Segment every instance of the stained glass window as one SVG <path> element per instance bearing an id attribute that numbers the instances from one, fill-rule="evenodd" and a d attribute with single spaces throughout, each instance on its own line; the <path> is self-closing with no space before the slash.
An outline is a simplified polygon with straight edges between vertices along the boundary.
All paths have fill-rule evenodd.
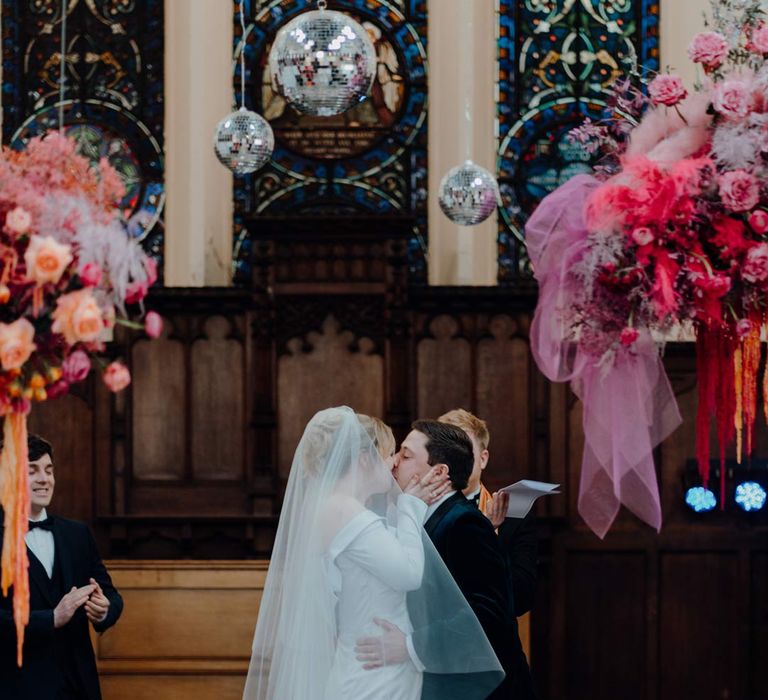
<path id="1" fill-rule="evenodd" d="M 412 277 L 419 282 L 425 280 L 427 161 L 427 113 L 426 0 L 334 0 L 331 9 L 348 13 L 364 25 L 375 46 L 378 64 L 370 98 L 337 117 L 315 117 L 299 114 L 273 90 L 267 64 L 271 42 L 280 27 L 299 13 L 317 6 L 313 0 L 245 0 L 246 106 L 268 118 L 275 132 L 276 144 L 272 162 L 254 175 L 235 179 L 234 250 L 235 281 L 242 283 L 250 281 L 252 240 L 243 222 L 254 217 L 292 213 L 338 215 L 368 213 L 414 216 L 415 224 L 409 247 Z M 234 2 L 234 55 L 238 60 L 243 44 L 239 20 L 239 2 Z M 235 94 L 240 90 L 239 66 L 235 63 Z"/>
<path id="2" fill-rule="evenodd" d="M 163 0 L 2 0 L 3 66 L 3 142 L 22 149 L 28 139 L 58 126 L 62 10 L 66 7 L 65 90 L 63 108 L 65 131 L 78 141 L 80 152 L 96 161 L 105 156 L 121 176 L 127 191 L 121 204 L 129 229 L 161 264 L 163 256 L 163 211 L 165 199 L 163 149 L 164 111 L 163 101 L 164 23 Z"/>
<path id="3" fill-rule="evenodd" d="M 582 151 L 570 145 L 564 136 L 586 116 L 598 119 L 605 104 L 605 89 L 635 65 L 641 70 L 659 70 L 659 0 L 497 0 L 499 21 L 498 38 L 499 72 L 498 131 L 499 137 L 498 166 L 503 205 L 499 221 L 499 283 L 508 284 L 530 274 L 523 233 L 526 218 L 543 196 L 574 175 L 591 169 Z"/>

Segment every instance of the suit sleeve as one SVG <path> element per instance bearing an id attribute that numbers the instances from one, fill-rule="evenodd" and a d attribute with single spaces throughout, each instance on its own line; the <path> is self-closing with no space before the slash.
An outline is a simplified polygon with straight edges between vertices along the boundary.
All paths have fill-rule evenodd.
<path id="1" fill-rule="evenodd" d="M 114 586 L 110 576 L 103 563 L 97 549 L 96 544 L 90 529 L 87 529 L 87 533 L 90 563 L 90 576 L 96 580 L 102 589 L 105 596 L 109 599 L 110 603 L 109 609 L 106 617 L 103 621 L 93 625 L 94 629 L 101 634 L 116 623 L 122 613 L 124 604 L 121 596 Z"/>
<path id="2" fill-rule="evenodd" d="M 504 643 L 508 626 L 509 612 L 513 609 L 505 557 L 491 524 L 485 517 L 478 513 L 478 517 L 469 519 L 460 527 L 453 527 L 447 541 L 445 561 L 458 586 L 463 593 L 493 646 Z"/>
<path id="3" fill-rule="evenodd" d="M 54 615 L 52 609 L 30 611 L 29 623 L 25 630 L 25 644 L 34 644 L 51 638 L 54 631 Z M 5 643 L 15 645 L 16 641 L 16 631 L 11 604 L 11 596 L 2 599 L 2 606 L 0 610 L 0 637 Z"/>
<path id="4" fill-rule="evenodd" d="M 537 569 L 538 547 L 536 522 L 534 513 L 530 512 L 523 520 L 510 518 L 506 519 L 499 529 L 499 540 L 508 558 L 511 584 L 516 616 L 521 616 L 530 611 L 534 603 L 537 585 Z"/>

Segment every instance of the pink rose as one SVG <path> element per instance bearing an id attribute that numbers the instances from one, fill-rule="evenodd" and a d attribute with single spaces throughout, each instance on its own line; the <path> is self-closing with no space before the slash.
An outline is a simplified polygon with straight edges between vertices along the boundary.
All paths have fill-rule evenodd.
<path id="1" fill-rule="evenodd" d="M 151 311 L 146 314 L 145 321 L 145 333 L 151 338 L 157 338 L 161 335 L 163 327 L 163 321 L 159 314 L 153 311 Z"/>
<path id="2" fill-rule="evenodd" d="M 131 381 L 130 373 L 127 367 L 121 363 L 116 361 L 109 364 L 103 375 L 103 380 L 106 385 L 111 391 L 116 392 L 120 391 L 128 386 Z"/>
<path id="3" fill-rule="evenodd" d="M 655 238 L 653 232 L 648 227 L 640 227 L 632 230 L 632 240 L 639 246 L 649 245 Z"/>
<path id="4" fill-rule="evenodd" d="M 87 263 L 82 268 L 79 273 L 80 278 L 83 284 L 87 287 L 97 287 L 101 282 L 103 273 L 101 267 L 95 263 Z"/>
<path id="5" fill-rule="evenodd" d="M 0 364 L 5 371 L 16 369 L 20 369 L 29 358 L 36 347 L 33 341 L 35 332 L 33 325 L 26 318 L 19 318 L 10 324 L 0 323 Z"/>
<path id="6" fill-rule="evenodd" d="M 764 54 L 768 54 L 768 25 L 762 23 L 753 33 L 751 37 L 751 48 L 757 53 Z"/>
<path id="7" fill-rule="evenodd" d="M 743 318 L 737 322 L 736 326 L 736 330 L 738 337 L 742 340 L 748 336 L 752 330 L 752 323 L 749 319 Z"/>
<path id="8" fill-rule="evenodd" d="M 126 290 L 125 303 L 130 304 L 135 304 L 140 302 L 145 298 L 148 291 L 148 287 L 146 282 L 133 281 Z"/>
<path id="9" fill-rule="evenodd" d="M 747 281 L 755 284 L 765 282 L 768 278 L 768 244 L 762 243 L 751 248 L 748 252 L 741 270 L 742 278 Z"/>
<path id="10" fill-rule="evenodd" d="M 5 227 L 8 232 L 13 235 L 23 235 L 29 231 L 31 224 L 31 215 L 24 208 L 16 206 L 13 210 L 9 211 L 6 217 Z"/>
<path id="11" fill-rule="evenodd" d="M 722 174 L 718 179 L 719 188 L 721 198 L 725 206 L 733 212 L 743 212 L 752 209 L 759 203 L 760 195 L 760 188 L 759 181 L 749 172 L 742 170 L 735 170 Z"/>
<path id="12" fill-rule="evenodd" d="M 727 56 L 729 50 L 727 41 L 723 35 L 717 32 L 709 31 L 696 34 L 688 48 L 688 55 L 693 62 L 701 64 L 709 68 L 715 68 L 721 65 Z"/>
<path id="13" fill-rule="evenodd" d="M 24 258 L 26 265 L 26 278 L 40 285 L 48 283 L 57 283 L 72 260 L 71 246 L 57 242 L 52 236 L 44 237 L 33 235 L 30 239 Z"/>
<path id="14" fill-rule="evenodd" d="M 752 101 L 752 94 L 750 85 L 747 81 L 734 78 L 718 83 L 713 94 L 713 105 L 716 111 L 728 118 L 735 119 L 740 119 L 745 117 L 749 113 Z"/>
<path id="15" fill-rule="evenodd" d="M 623 346 L 628 347 L 634 344 L 639 336 L 638 330 L 632 327 L 625 327 L 621 332 L 620 337 L 620 341 Z"/>
<path id="16" fill-rule="evenodd" d="M 648 93 L 653 103 L 659 105 L 674 106 L 683 100 L 687 96 L 687 92 L 680 77 L 667 74 L 660 74 L 655 77 L 648 86 Z"/>
<path id="17" fill-rule="evenodd" d="M 91 368 L 91 361 L 88 355 L 82 350 L 76 350 L 67 357 L 62 364 L 63 380 L 70 384 L 82 381 L 88 376 Z"/>
<path id="18" fill-rule="evenodd" d="M 765 210 L 757 209 L 751 213 L 748 220 L 750 225 L 755 232 L 759 234 L 764 234 L 768 229 L 768 214 Z"/>

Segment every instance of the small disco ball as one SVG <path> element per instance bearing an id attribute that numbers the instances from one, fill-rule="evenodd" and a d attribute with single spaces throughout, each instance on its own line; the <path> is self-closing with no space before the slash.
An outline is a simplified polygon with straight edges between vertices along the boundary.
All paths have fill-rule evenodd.
<path id="1" fill-rule="evenodd" d="M 439 190 L 439 203 L 442 211 L 451 221 L 459 225 L 468 226 L 479 224 L 487 218 L 498 206 L 500 198 L 498 183 L 491 173 L 467 159 L 464 164 L 451 169 L 442 179 Z"/>
<path id="2" fill-rule="evenodd" d="M 286 100 L 301 112 L 318 116 L 331 116 L 343 113 L 359 102 L 365 99 L 372 85 L 377 65 L 375 49 L 367 32 L 360 24 L 345 14 L 324 9 L 326 3 L 320 2 L 320 9 L 300 14 L 280 29 L 271 48 L 269 63 L 271 74 L 279 92 Z"/>
<path id="3" fill-rule="evenodd" d="M 214 137 L 214 147 L 218 160 L 235 174 L 240 175 L 252 173 L 262 167 L 270 160 L 274 147 L 274 136 L 270 124 L 258 114 L 241 107 L 240 109 L 228 115 L 219 122 Z"/>

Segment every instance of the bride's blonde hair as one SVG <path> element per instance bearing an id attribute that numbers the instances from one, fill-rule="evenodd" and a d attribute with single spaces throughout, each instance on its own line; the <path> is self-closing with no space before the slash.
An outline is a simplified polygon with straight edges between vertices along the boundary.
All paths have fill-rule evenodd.
<path id="1" fill-rule="evenodd" d="M 362 414 L 356 414 L 358 419 L 381 456 L 385 460 L 392 456 L 395 450 L 396 445 L 394 436 L 392 431 L 388 425 L 378 418 Z"/>

